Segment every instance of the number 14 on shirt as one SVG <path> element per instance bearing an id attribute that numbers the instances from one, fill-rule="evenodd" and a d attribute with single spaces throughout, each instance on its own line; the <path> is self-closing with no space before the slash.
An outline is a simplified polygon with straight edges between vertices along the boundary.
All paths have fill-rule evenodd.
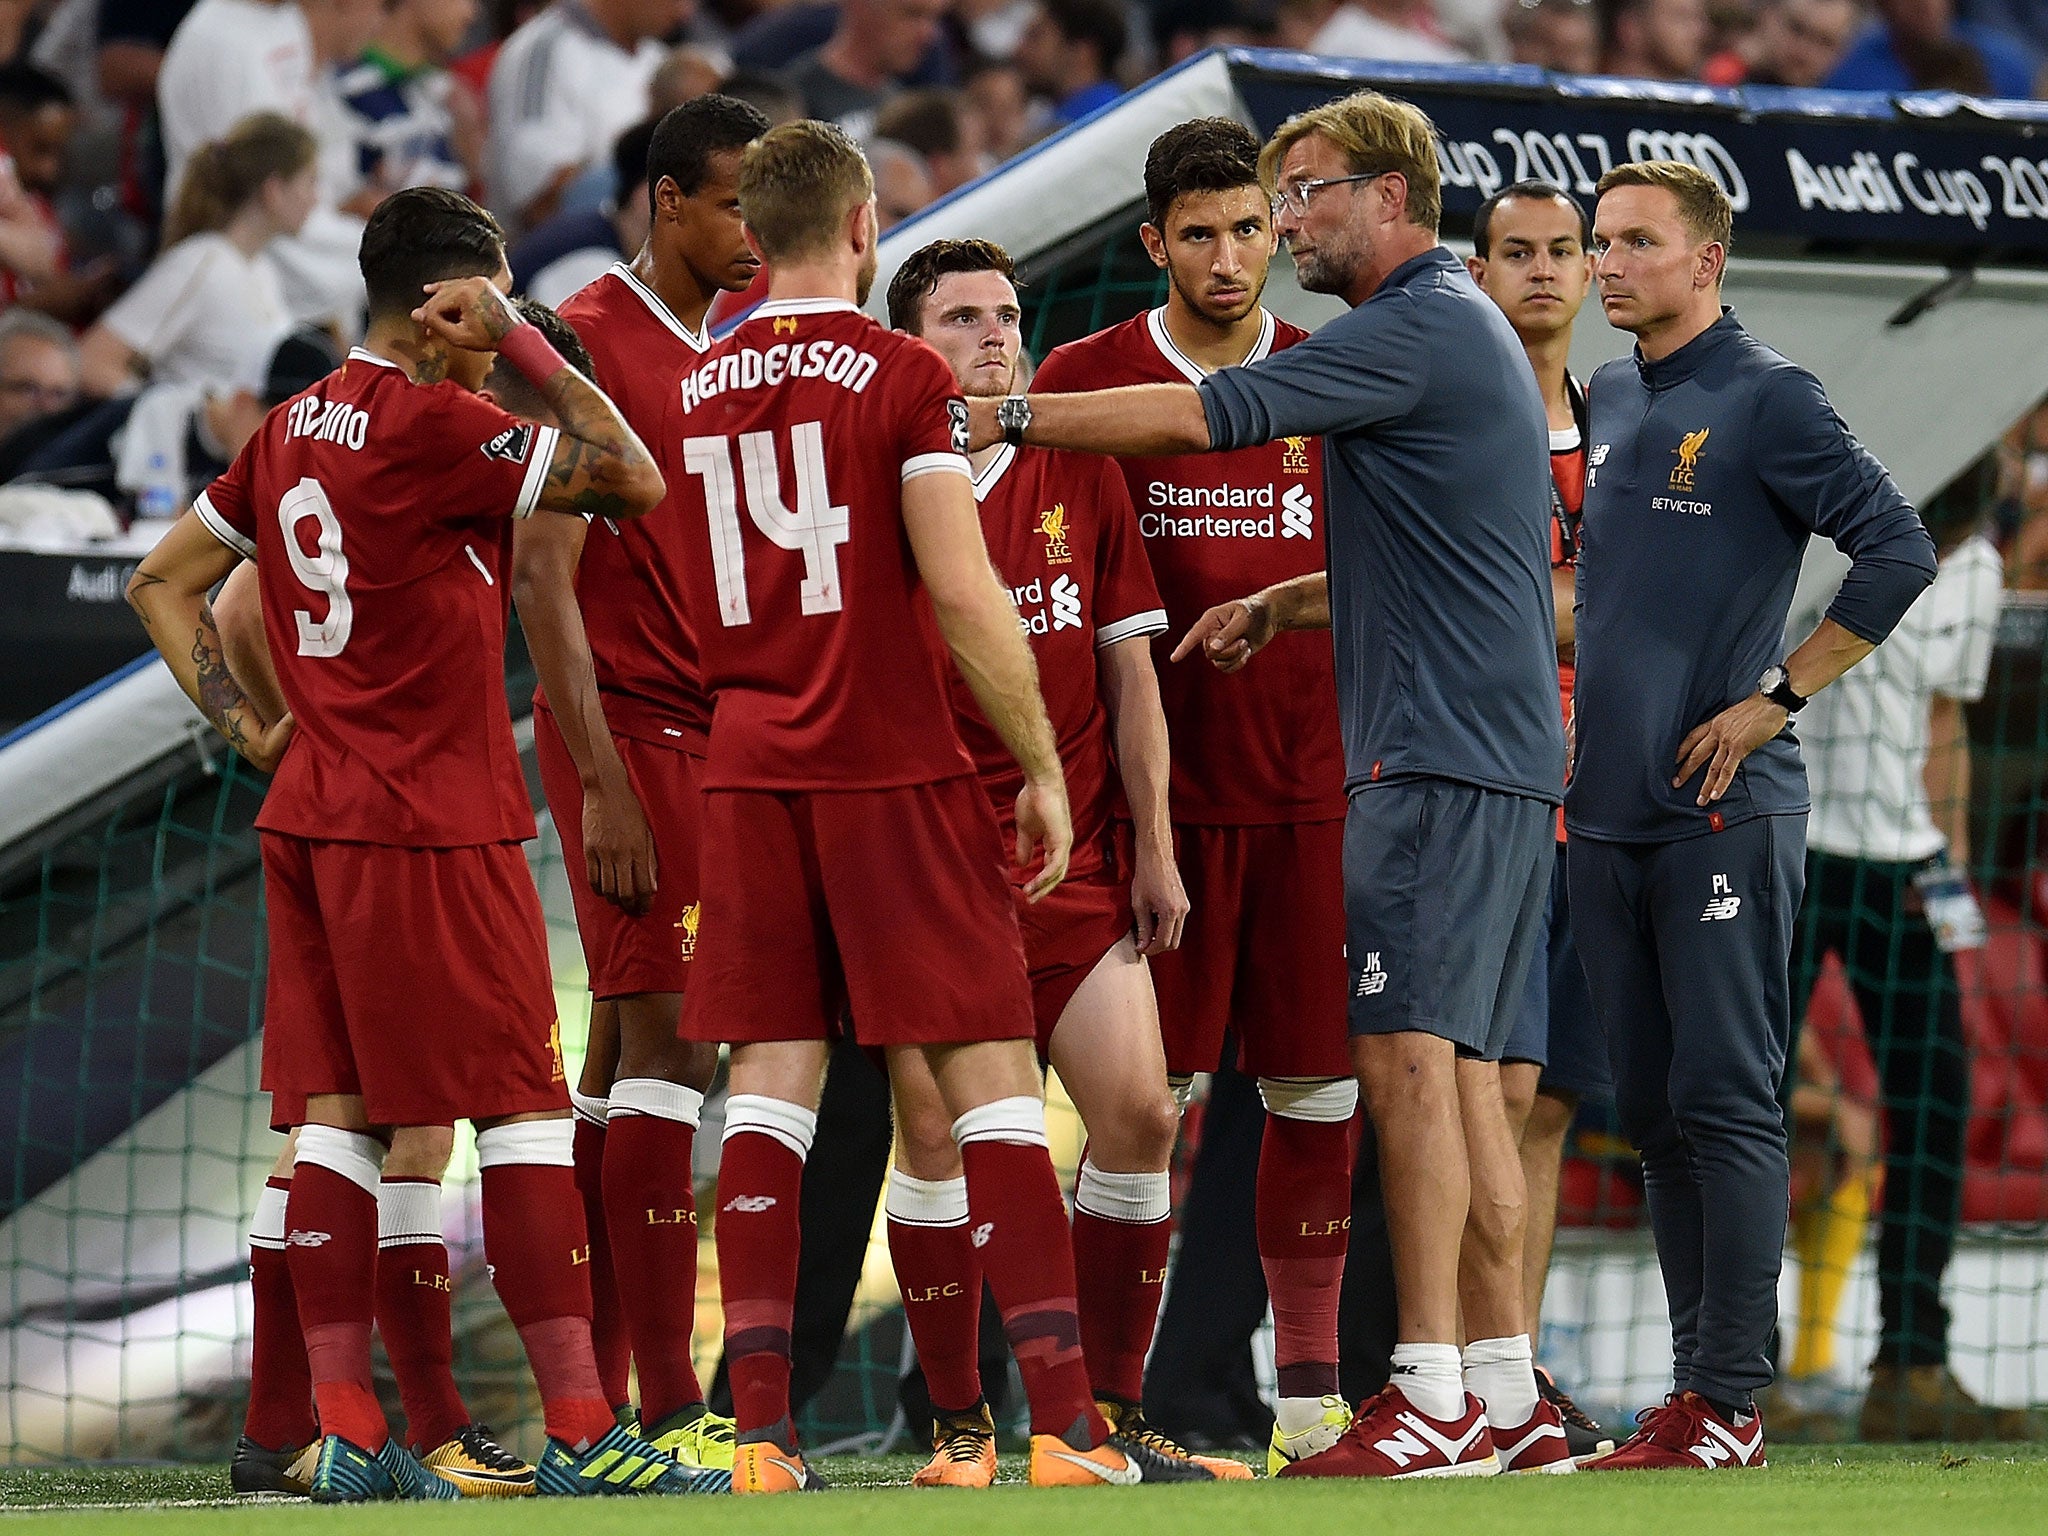
<path id="1" fill-rule="evenodd" d="M 794 512 L 785 504 L 775 434 L 767 430 L 739 435 L 737 446 L 749 520 L 774 546 L 803 556 L 805 572 L 799 591 L 803 615 L 837 613 L 842 607 L 838 549 L 849 537 L 849 508 L 834 503 L 826 478 L 822 422 L 794 423 L 789 432 L 796 496 Z M 728 628 L 752 623 L 731 436 L 690 437 L 682 443 L 685 469 L 703 482 L 721 621 Z"/>

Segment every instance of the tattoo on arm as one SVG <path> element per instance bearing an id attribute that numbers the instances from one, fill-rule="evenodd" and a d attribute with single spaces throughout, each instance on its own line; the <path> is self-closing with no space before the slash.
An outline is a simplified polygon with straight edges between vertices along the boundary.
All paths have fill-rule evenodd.
<path id="1" fill-rule="evenodd" d="M 580 437 L 566 435 L 566 428 L 543 488 L 542 500 L 549 505 L 594 518 L 616 518 L 628 511 L 625 498 L 600 488 L 591 482 L 604 474 L 605 466 L 602 461 L 610 455 L 609 450 Z"/>
<path id="2" fill-rule="evenodd" d="M 140 599 L 144 588 L 165 585 L 163 578 L 139 568 L 131 577 L 127 590 L 127 599 L 147 631 L 153 630 L 147 604 Z"/>
<path id="3" fill-rule="evenodd" d="M 596 518 L 631 515 L 634 503 L 618 490 L 634 466 L 644 464 L 648 453 L 609 399 L 573 368 L 563 367 L 543 385 L 543 393 L 555 415 L 561 433 L 540 500 L 543 506 Z"/>
<path id="4" fill-rule="evenodd" d="M 196 669 L 199 704 L 206 717 L 235 748 L 242 751 L 247 745 L 242 715 L 249 709 L 248 700 L 227 666 L 222 645 L 210 605 L 202 603 L 201 622 L 195 633 L 191 656 Z"/>

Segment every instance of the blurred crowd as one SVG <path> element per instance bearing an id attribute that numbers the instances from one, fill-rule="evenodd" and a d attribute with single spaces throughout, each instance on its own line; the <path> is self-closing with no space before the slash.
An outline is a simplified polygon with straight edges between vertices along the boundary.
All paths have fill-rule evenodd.
<path id="1" fill-rule="evenodd" d="M 355 249 L 364 216 L 393 189 L 444 184 L 476 193 L 508 228 L 520 288 L 555 303 L 638 246 L 645 232 L 644 160 L 651 122 L 670 107 L 713 88 L 750 100 L 775 121 L 806 115 L 836 119 L 869 146 L 885 222 L 901 220 L 1153 74 L 1212 44 L 1257 44 L 1354 57 L 1430 61 L 1493 60 L 1652 79 L 2032 96 L 2048 46 L 2047 0 L 1741 0 L 0 0 L 0 485 L 0 539 L 26 525 L 90 536 L 133 517 L 164 517 L 235 454 L 266 408 L 326 370 L 361 322 Z"/>

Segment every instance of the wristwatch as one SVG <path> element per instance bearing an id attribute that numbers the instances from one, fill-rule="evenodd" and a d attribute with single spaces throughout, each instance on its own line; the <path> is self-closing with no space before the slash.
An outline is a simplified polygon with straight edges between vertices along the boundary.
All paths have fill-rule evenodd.
<path id="1" fill-rule="evenodd" d="M 1808 701 L 1806 697 L 1797 693 L 1791 688 L 1787 669 L 1780 663 L 1769 668 L 1760 676 L 1757 687 L 1760 694 L 1790 713 L 1796 714 Z"/>
<path id="2" fill-rule="evenodd" d="M 1034 415 L 1029 398 L 1023 395 L 1010 395 L 1002 399 L 996 410 L 996 424 L 1002 433 L 1004 441 L 1013 446 L 1022 446 Z"/>

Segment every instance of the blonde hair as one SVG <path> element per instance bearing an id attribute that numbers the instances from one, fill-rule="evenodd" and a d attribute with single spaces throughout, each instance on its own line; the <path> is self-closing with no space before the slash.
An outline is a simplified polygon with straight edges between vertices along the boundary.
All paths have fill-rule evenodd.
<path id="1" fill-rule="evenodd" d="M 1279 168 L 1290 147 L 1311 134 L 1321 135 L 1345 156 L 1354 174 L 1400 172 L 1407 182 L 1405 211 L 1411 223 L 1434 234 L 1441 219 L 1441 181 L 1433 123 L 1419 108 L 1377 92 L 1367 90 L 1320 106 L 1286 120 L 1260 154 L 1260 177 L 1269 192 L 1276 190 Z"/>
<path id="2" fill-rule="evenodd" d="M 785 260 L 827 252 L 847 213 L 872 198 L 875 187 L 868 162 L 856 142 L 836 125 L 816 120 L 798 120 L 772 129 L 744 150 L 737 191 L 742 215 L 769 260 Z"/>
<path id="3" fill-rule="evenodd" d="M 1689 163 L 1665 160 L 1633 162 L 1618 165 L 1606 172 L 1597 183 L 1596 195 L 1602 196 L 1615 187 L 1639 186 L 1663 189 L 1673 194 L 1681 218 L 1690 233 L 1702 244 L 1719 243 L 1726 252 L 1732 240 L 1732 207 L 1723 189 L 1710 174 Z"/>
<path id="4" fill-rule="evenodd" d="M 275 177 L 293 177 L 314 163 L 319 148 L 314 137 L 305 127 L 277 113 L 258 112 L 238 120 L 223 138 L 198 146 L 187 160 L 177 194 L 165 222 L 163 242 L 167 248 L 192 235 L 221 229 Z"/>

